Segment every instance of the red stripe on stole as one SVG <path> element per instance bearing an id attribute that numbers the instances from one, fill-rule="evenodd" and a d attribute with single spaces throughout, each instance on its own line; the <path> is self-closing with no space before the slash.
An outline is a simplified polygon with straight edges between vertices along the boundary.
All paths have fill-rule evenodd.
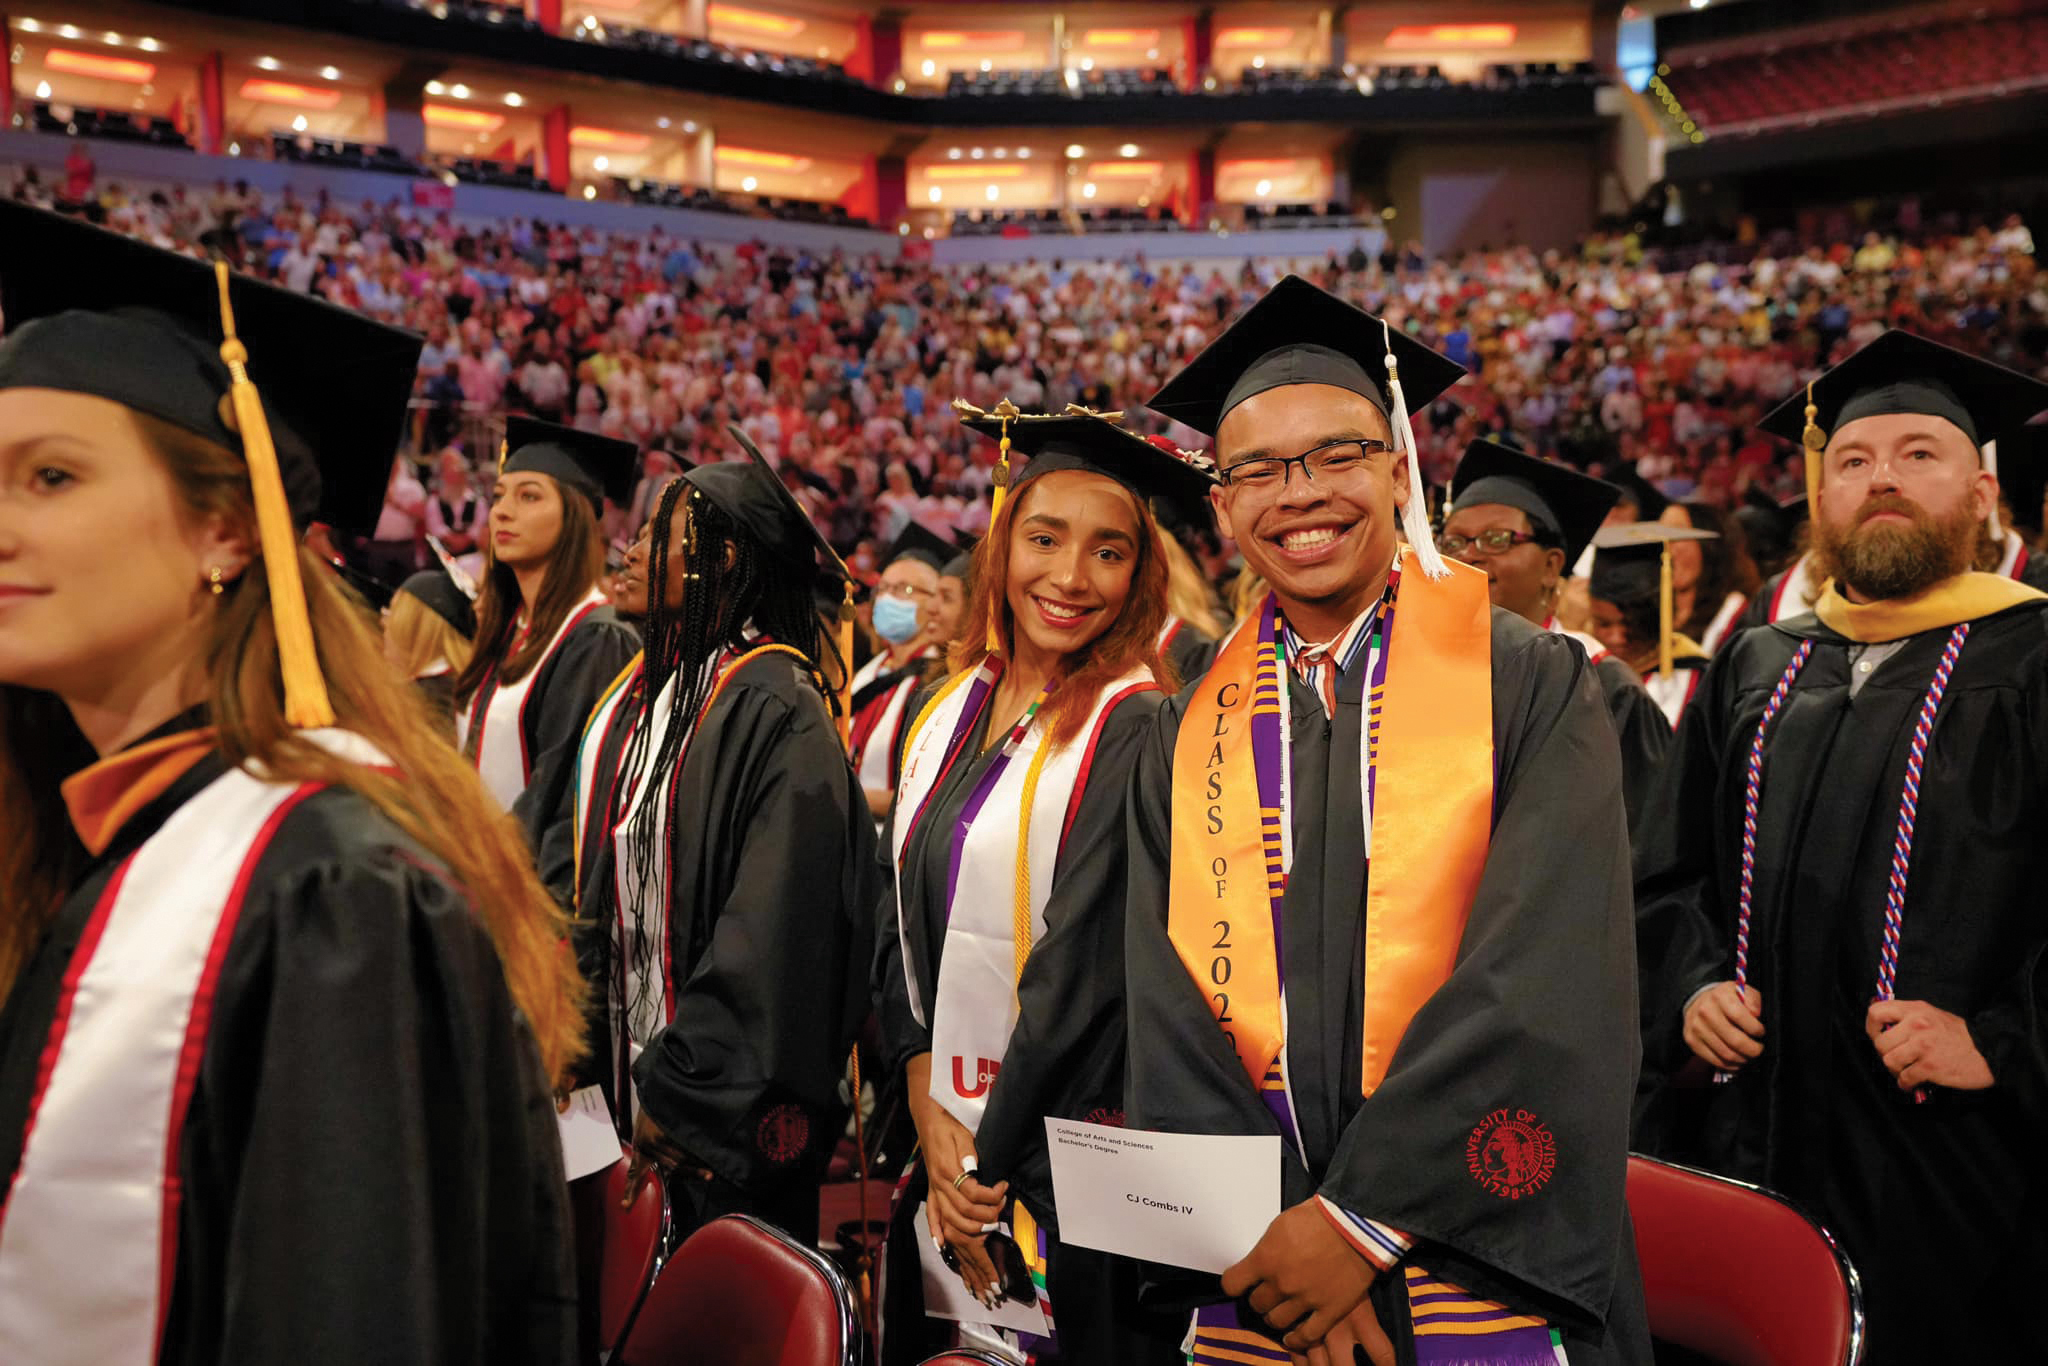
<path id="1" fill-rule="evenodd" d="M 174 1282 L 178 1219 L 182 1200 L 182 1181 L 179 1170 L 183 1128 L 198 1078 L 211 1025 L 214 997 L 227 949 L 237 926 L 255 869 L 283 820 L 304 800 L 322 789 L 325 784 L 309 783 L 301 786 L 267 818 L 239 869 L 216 928 L 194 997 L 171 1101 L 165 1160 L 163 1208 L 160 1233 L 160 1277 L 156 1346 L 160 1350 Z"/>
<path id="2" fill-rule="evenodd" d="M 1160 690 L 1157 682 L 1140 682 L 1131 685 L 1115 694 L 1104 708 L 1088 741 L 1069 800 L 1061 831 L 1060 841 L 1063 846 L 1077 816 L 1083 793 L 1086 789 L 1096 749 L 1110 717 L 1125 698 L 1137 693 Z"/>
<path id="3" fill-rule="evenodd" d="M 21 1145 L 21 1158 L 7 1192 L 0 1196 L 0 1230 L 4 1225 L 14 1184 L 18 1182 L 27 1157 L 38 1111 L 43 1101 L 67 1030 L 78 985 L 98 946 L 111 911 L 134 860 L 132 853 L 114 872 L 90 916 L 65 974 L 50 1031 L 41 1055 L 25 1121 Z"/>
<path id="4" fill-rule="evenodd" d="M 528 686 L 525 697 L 521 700 L 517 727 L 521 758 L 522 786 L 531 780 L 531 762 L 527 740 L 527 710 L 533 702 L 539 673 L 578 625 L 592 612 L 606 604 L 600 600 L 586 604 L 567 619 L 548 648 L 527 673 Z M 480 742 L 478 747 L 479 765 L 481 761 L 482 750 Z"/>

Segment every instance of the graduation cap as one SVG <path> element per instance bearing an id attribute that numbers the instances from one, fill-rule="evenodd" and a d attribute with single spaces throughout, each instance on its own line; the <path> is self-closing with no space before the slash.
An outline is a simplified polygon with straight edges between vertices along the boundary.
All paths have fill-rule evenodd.
<path id="1" fill-rule="evenodd" d="M 432 569 L 410 575 L 396 592 L 415 598 L 465 638 L 473 640 L 478 625 L 473 603 L 451 576 L 443 569 Z"/>
<path id="2" fill-rule="evenodd" d="M 1360 395 L 1387 417 L 1397 451 L 1414 456 L 1416 449 L 1409 412 L 1428 405 L 1465 375 L 1465 369 L 1363 310 L 1295 275 L 1285 277 L 1214 339 L 1151 398 L 1149 408 L 1213 437 L 1230 410 L 1257 394 L 1289 385 L 1328 385 Z M 1431 539 L 1419 459 L 1409 459 L 1410 496 L 1402 512 L 1403 530 L 1426 574 L 1435 579 L 1447 573 Z"/>
<path id="3" fill-rule="evenodd" d="M 1635 601 L 1655 593 L 1659 603 L 1659 673 L 1666 678 L 1671 674 L 1674 638 L 1672 570 L 1669 547 L 1675 541 L 1717 539 L 1718 533 L 1686 527 L 1675 527 L 1651 520 L 1600 528 L 1592 538 L 1595 554 L 1589 582 L 1590 597 L 1611 602 Z"/>
<path id="4" fill-rule="evenodd" d="M 1037 477 L 1062 470 L 1079 470 L 1109 477 L 1148 505 L 1156 497 L 1180 501 L 1204 498 L 1217 483 L 1210 458 L 1200 453 L 1163 448 L 1118 424 L 1121 413 L 1099 413 L 1072 406 L 1060 414 L 1025 414 L 1005 402 L 986 414 L 959 399 L 953 405 L 967 427 L 1002 442 L 1001 480 L 1013 448 L 1028 458 L 1023 471 L 998 484 L 998 500 Z"/>
<path id="5" fill-rule="evenodd" d="M 1819 459 L 1833 433 L 1861 418 L 1894 414 L 1917 414 L 1948 421 L 1980 448 L 1987 469 L 1997 475 L 1996 440 L 2048 407 L 2048 383 L 1908 332 L 1894 330 L 1884 333 L 1766 414 L 1759 424 L 1761 430 L 1804 447 L 1808 498 L 1816 497 L 1820 480 Z M 1998 535 L 1995 511 L 1989 529 Z"/>
<path id="6" fill-rule="evenodd" d="M 389 605 L 397 590 L 388 582 L 341 560 L 331 560 L 331 565 L 337 577 L 360 597 L 371 611 L 380 613 Z"/>
<path id="7" fill-rule="evenodd" d="M 286 722 L 301 729 L 332 725 L 334 716 L 314 645 L 299 567 L 297 526 L 316 520 L 359 533 L 375 527 L 417 369 L 421 338 L 313 298 L 232 274 L 224 261 L 210 265 L 19 203 L 0 200 L 0 317 L 10 331 L 0 350 L 0 388 L 46 388 L 100 397 L 241 454 L 248 466 L 253 507 L 278 643 Z"/>
<path id="8" fill-rule="evenodd" d="M 1568 566 L 1576 563 L 1607 514 L 1623 495 L 1619 487 L 1491 441 L 1470 442 L 1452 478 L 1448 508 L 1494 504 L 1519 509 L 1536 525 L 1558 537 Z"/>
<path id="9" fill-rule="evenodd" d="M 1670 498 L 1641 476 L 1632 463 L 1621 467 L 1608 481 L 1620 490 L 1622 498 L 1633 504 L 1641 521 L 1654 522 L 1671 503 Z"/>
<path id="10" fill-rule="evenodd" d="M 529 472 L 545 474 L 589 499 L 602 514 L 603 499 L 623 506 L 630 503 L 640 464 L 638 444 L 530 417 L 517 415 L 506 418 L 505 451 L 499 474 Z"/>
<path id="11" fill-rule="evenodd" d="M 909 558 L 927 565 L 937 572 L 955 554 L 953 546 L 919 522 L 911 520 L 887 552 L 880 567 L 884 569 L 902 559 Z"/>

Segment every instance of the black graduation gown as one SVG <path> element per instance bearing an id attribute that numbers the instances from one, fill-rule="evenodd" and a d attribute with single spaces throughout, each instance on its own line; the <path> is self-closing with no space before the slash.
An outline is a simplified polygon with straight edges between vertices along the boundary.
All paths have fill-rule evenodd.
<path id="1" fill-rule="evenodd" d="M 1624 805 L 1631 835 L 1636 830 L 1650 795 L 1662 772 L 1664 761 L 1672 742 L 1672 728 L 1644 688 L 1636 672 L 1618 659 L 1607 655 L 1593 665 L 1594 678 L 1604 700 L 1620 748 Z"/>
<path id="2" fill-rule="evenodd" d="M 979 1178 L 990 1185 L 1004 1180 L 1055 1239 L 1058 1227 L 1044 1123 L 1048 1117 L 1122 1124 L 1125 1042 L 1124 1002 L 1125 798 L 1130 773 L 1164 699 L 1155 691 L 1127 696 L 1105 717 L 1086 783 L 1059 856 L 1041 930 L 1017 985 L 1019 1013 L 975 1139 Z M 889 834 L 884 836 L 877 860 L 881 878 L 876 1000 L 889 1076 L 900 1076 L 908 1060 L 931 1049 L 931 1031 L 910 1013 L 906 972 L 915 972 L 921 1001 L 934 1002 L 943 961 L 950 835 L 1000 748 L 984 748 L 990 720 L 986 707 L 961 758 L 936 786 L 905 851 L 903 889 L 911 962 L 904 962 Z M 1130 1269 L 1089 1250 L 1062 1246 L 1049 1257 L 1048 1292 L 1061 1333 L 1062 1362 L 1133 1366 L 1145 1360 L 1174 1363 L 1182 1324 L 1145 1324 L 1132 1313 Z M 903 1217 L 892 1230 L 891 1277 L 914 1278 L 918 1262 L 913 1239 L 929 1235 Z M 901 1300 L 891 1293 L 891 1334 L 916 1335 L 894 1310 L 915 1314 L 918 1297 Z M 1065 802 L 1069 794 L 1041 792 L 1038 799 Z"/>
<path id="3" fill-rule="evenodd" d="M 444 1366 L 567 1363 L 575 1356 L 575 1289 L 561 1158 L 550 1085 L 484 928 L 428 855 L 355 794 L 328 789 L 295 806 L 260 857 L 218 981 L 214 1015 L 178 1153 L 185 1195 L 161 1363 L 272 1362 Z M 127 822 L 69 897 L 0 1013 L 0 1190 L 11 1185 L 21 1157 L 31 1096 L 65 974 L 96 903 L 118 866 L 224 768 L 210 755 Z"/>
<path id="4" fill-rule="evenodd" d="M 824 701 L 798 662 L 778 651 L 741 666 L 697 729 L 675 773 L 669 841 L 674 1018 L 644 1051 L 632 1072 L 641 1105 L 669 1136 L 715 1175 L 714 1189 L 693 1192 L 698 1206 L 677 1212 L 686 1221 L 728 1208 L 753 1210 L 808 1240 L 817 1237 L 817 1189 L 847 1117 L 839 1087 L 855 1036 L 868 1009 L 865 957 L 876 896 L 873 823 Z M 585 915 L 611 907 L 611 850 L 586 850 Z"/>
<path id="5" fill-rule="evenodd" d="M 1360 698 L 1368 651 L 1339 680 L 1337 718 L 1327 721 L 1315 692 L 1291 678 L 1294 864 L 1284 904 L 1290 1083 L 1308 1163 L 1283 1149 L 1283 1203 L 1290 1206 L 1315 1194 L 1416 1237 L 1415 1261 L 1470 1291 L 1552 1320 L 1573 1362 L 1646 1362 L 1650 1355 L 1624 1192 L 1628 1105 L 1638 1064 L 1626 836 L 1616 742 L 1582 649 L 1497 608 L 1492 611 L 1494 820 L 1489 854 L 1452 976 L 1416 1014 L 1372 1100 L 1360 1099 L 1366 867 L 1359 796 Z M 1172 756 L 1189 692 L 1167 705 L 1140 759 L 1131 798 L 1128 940 L 1130 1055 L 1128 1105 L 1132 1127 L 1187 1132 L 1264 1134 L 1278 1129 L 1167 936 Z M 1466 1138 L 1500 1107 L 1531 1111 L 1557 1140 L 1555 1172 L 1540 1192 L 1513 1202 L 1492 1194 L 1467 1170 Z"/>
<path id="6" fill-rule="evenodd" d="M 2048 602 L 2019 606 L 1975 622 L 1941 702 L 1922 777 L 1898 960 L 1895 994 L 1961 1015 L 1998 1081 L 1988 1092 L 1935 1092 L 1925 1105 L 1898 1090 L 1863 1030 L 1874 993 L 1894 839 L 1912 730 L 1949 629 L 1912 636 L 1850 698 L 1851 644 L 1807 614 L 1743 636 L 1714 661 L 1679 733 L 1667 780 L 1650 809 L 1637 862 L 1647 1088 L 1686 1068 L 1682 1010 L 1699 987 L 1731 978 L 1747 756 L 1766 700 L 1803 638 L 1817 644 L 1768 737 L 1758 818 L 1749 979 L 1764 998 L 1765 1050 L 1732 1084 L 1652 1093 L 1640 1129 L 1643 1146 L 1774 1187 L 1810 1205 L 1841 1239 L 1864 1276 L 1871 1362 L 2048 1360 L 2048 1327 L 2024 1308 L 2048 1271 L 2048 1187 L 2032 1148 L 2048 1116 L 2048 927 L 2037 902 L 2048 858 Z"/>
<path id="7" fill-rule="evenodd" d="M 849 702 L 856 747 L 866 750 L 876 746 L 887 746 L 889 751 L 888 783 L 893 788 L 900 777 L 901 746 L 916 718 L 916 708 L 928 693 L 915 685 L 926 672 L 932 660 L 921 654 L 901 669 L 885 671 L 852 695 Z M 912 694 L 897 717 L 894 732 L 890 734 L 876 733 L 881 716 L 867 716 L 871 710 L 878 713 L 885 709 L 891 696 L 906 684 L 912 685 Z"/>
<path id="8" fill-rule="evenodd" d="M 1168 644 L 1165 652 L 1183 686 L 1198 679 L 1207 671 L 1221 643 L 1205 636 L 1191 624 L 1184 623 Z"/>
<path id="9" fill-rule="evenodd" d="M 609 606 L 597 606 L 564 637 L 551 655 L 538 666 L 523 717 L 525 751 L 529 758 L 529 783 L 511 808 L 535 851 L 537 872 L 560 906 L 571 905 L 575 883 L 573 805 L 576 759 L 585 725 L 603 692 L 640 650 L 639 638 Z"/>

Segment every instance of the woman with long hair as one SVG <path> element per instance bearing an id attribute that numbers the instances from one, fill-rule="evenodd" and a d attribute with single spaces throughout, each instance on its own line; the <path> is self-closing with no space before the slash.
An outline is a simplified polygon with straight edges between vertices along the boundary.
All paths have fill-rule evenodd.
<path id="1" fill-rule="evenodd" d="M 821 638 L 811 592 L 819 560 L 844 578 L 837 559 L 752 445 L 734 428 L 748 459 L 697 466 L 664 490 L 626 572 L 645 581 L 644 657 L 616 681 L 591 717 L 577 765 L 578 940 L 601 1033 L 591 1064 L 635 1146 L 635 1166 L 663 1166 L 681 1230 L 734 1211 L 756 1214 L 808 1240 L 817 1237 L 817 1190 L 846 1118 L 838 1090 L 842 1068 L 867 1005 L 866 973 L 875 901 L 872 823 L 835 726 L 833 699 L 845 679 L 836 646 Z"/>
<path id="2" fill-rule="evenodd" d="M 473 654 L 453 683 L 464 753 L 476 766 L 488 790 L 527 830 L 543 881 L 565 906 L 573 895 L 573 838 L 568 806 L 575 754 L 584 722 L 605 688 L 633 656 L 637 642 L 600 591 L 606 553 L 600 526 L 606 496 L 620 501 L 629 489 L 635 454 L 632 444 L 516 416 L 507 422 L 506 455 L 494 486 Z"/>
<path id="3" fill-rule="evenodd" d="M 1145 1325 L 1131 1300 L 1135 1283 L 1105 1255 L 1059 1242 L 1044 1123 L 1047 1116 L 1120 1123 L 1125 1049 L 1122 1011 L 1124 787 L 1165 691 L 1178 684 L 1158 645 L 1167 605 L 1167 563 L 1152 496 L 1199 497 L 1213 482 L 1200 466 L 1090 413 L 1055 416 L 970 417 L 969 424 L 1031 458 L 1000 503 L 976 554 L 963 634 L 951 655 L 952 674 L 923 706 L 907 738 L 888 840 L 896 897 L 882 928 L 878 1005 L 891 1075 L 902 1074 L 921 1154 L 891 1231 L 886 1360 L 916 1362 L 956 1330 L 925 1314 L 918 1259 L 940 1255 L 990 1317 L 956 1329 L 968 1342 L 1021 1359 L 1030 1338 L 1054 1338 L 1064 1363 L 1172 1362 L 1183 1324 Z"/>
<path id="4" fill-rule="evenodd" d="M 1707 537 L 1672 542 L 1672 556 L 1675 615 L 1680 633 L 1698 642 L 1702 651 L 1711 658 L 1737 631 L 1750 597 L 1759 589 L 1761 578 L 1749 554 L 1740 523 L 1727 512 L 1703 502 L 1681 502 L 1668 507 L 1657 520 L 1682 530 L 1710 533 Z"/>
<path id="5" fill-rule="evenodd" d="M 447 569 L 435 568 L 409 576 L 392 595 L 382 614 L 382 635 L 385 656 L 402 677 L 412 680 L 451 739 L 454 733 L 453 681 L 471 658 L 476 623 L 474 601 Z"/>
<path id="6" fill-rule="evenodd" d="M 1595 553 L 1589 581 L 1590 635 L 1612 656 L 1637 673 L 1647 693 L 1674 731 L 1703 679 L 1710 657 L 1704 648 L 1678 627 L 1678 614 L 1665 608 L 1664 582 L 1677 578 L 1665 556 L 1674 561 L 1683 542 L 1709 542 L 1715 533 L 1653 521 L 1608 526 L 1594 536 Z"/>
<path id="7" fill-rule="evenodd" d="M 531 872 L 525 845 L 381 654 L 373 624 L 298 533 L 314 519 L 351 531 L 373 524 L 417 362 L 417 336 L 25 206 L 0 203 L 0 304 L 11 332 L 0 346 L 0 996 L 0 1359 L 14 1361 L 562 1362 L 574 1349 L 573 1289 L 551 1083 L 581 1053 L 580 982 L 560 944 L 567 927 Z"/>

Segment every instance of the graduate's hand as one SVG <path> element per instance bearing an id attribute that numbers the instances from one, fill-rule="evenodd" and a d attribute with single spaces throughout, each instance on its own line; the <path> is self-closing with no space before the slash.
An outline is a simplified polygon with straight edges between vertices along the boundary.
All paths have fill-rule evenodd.
<path id="1" fill-rule="evenodd" d="M 936 1200 L 927 1200 L 927 1212 L 930 1235 L 941 1248 L 942 1258 L 949 1248 L 952 1255 L 947 1259 L 971 1294 L 986 1307 L 993 1309 L 999 1304 L 1002 1292 L 999 1275 L 987 1250 L 985 1235 L 963 1233 L 947 1225 L 942 1218 Z"/>
<path id="2" fill-rule="evenodd" d="M 1374 1266 L 1335 1230 L 1312 1198 L 1277 1215 L 1249 1255 L 1223 1273 L 1222 1288 L 1232 1298 L 1249 1295 L 1249 1304 L 1283 1337 L 1282 1344 L 1291 1352 L 1306 1353 L 1363 1304 L 1377 1274 Z"/>
<path id="3" fill-rule="evenodd" d="M 1291 1354 L 1295 1366 L 1395 1366 L 1398 1358 L 1391 1342 L 1378 1323 L 1376 1315 L 1369 1301 L 1364 1301 L 1335 1326 L 1323 1342 L 1302 1353 Z"/>
<path id="4" fill-rule="evenodd" d="M 665 1179 L 673 1179 L 678 1173 L 709 1182 L 713 1173 L 688 1161 L 688 1155 L 656 1123 L 643 1107 L 636 1116 L 632 1145 L 621 1208 L 631 1208 L 637 1199 L 651 1168 L 659 1168 Z"/>
<path id="5" fill-rule="evenodd" d="M 987 1186 L 971 1174 L 976 1166 L 973 1134 L 929 1094 L 930 1054 L 919 1054 L 906 1065 L 906 1080 L 911 1100 L 911 1114 L 924 1157 L 929 1187 L 928 1205 L 953 1232 L 977 1238 L 1000 1219 L 1008 1191 L 1007 1181 Z"/>
<path id="6" fill-rule="evenodd" d="M 1866 1014 L 1866 1032 L 1887 1070 L 1894 1076 L 1900 1089 L 1910 1092 L 1930 1084 L 1958 1090 L 1979 1090 L 1991 1087 L 1995 1079 L 1988 1064 L 1975 1045 L 1965 1020 L 1925 1001 L 1873 1001 Z"/>
<path id="7" fill-rule="evenodd" d="M 1683 1039 L 1695 1055 L 1722 1070 L 1732 1072 L 1762 1054 L 1764 1029 L 1761 1019 L 1762 1001 L 1756 987 L 1741 988 L 1731 981 L 1721 982 L 1697 994 L 1685 1011 Z"/>

